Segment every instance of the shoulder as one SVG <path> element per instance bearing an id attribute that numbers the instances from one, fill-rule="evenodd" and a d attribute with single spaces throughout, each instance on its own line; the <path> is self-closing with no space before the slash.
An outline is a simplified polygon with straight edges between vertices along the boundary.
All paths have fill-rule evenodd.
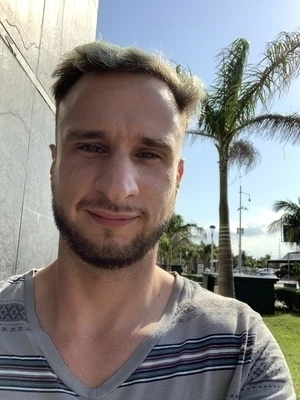
<path id="1" fill-rule="evenodd" d="M 25 329 L 28 329 L 27 325 L 27 321 L 25 301 L 25 284 L 26 276 L 27 274 L 29 279 L 32 275 L 32 271 L 28 272 L 29 273 L 18 275 L 12 276 L 1 282 L 0 289 L 0 332 L 2 333 L 19 332 Z"/>
<path id="2" fill-rule="evenodd" d="M 25 279 L 26 274 L 21 274 L 19 275 L 15 275 L 8 278 L 4 280 L 0 281 L 0 301 L 4 301 L 9 299 L 13 297 L 17 292 L 23 291 Z"/>
<path id="3" fill-rule="evenodd" d="M 276 341 L 258 313 L 254 311 L 246 304 L 231 298 L 225 298 L 201 288 L 199 284 L 182 278 L 183 282 L 183 288 L 176 316 L 173 321 L 172 328 L 172 335 L 177 338 L 181 336 L 187 344 L 193 337 L 193 344 L 197 342 L 199 354 L 210 355 L 211 359 L 218 365 L 223 361 L 227 363 L 229 354 L 231 365 L 238 375 L 240 399 L 262 399 L 262 387 L 265 393 L 264 398 L 269 398 L 274 395 L 274 399 L 293 399 L 293 388 L 290 373 L 283 355 Z"/>
<path id="4" fill-rule="evenodd" d="M 201 330 L 204 334 L 217 333 L 238 333 L 255 330 L 255 326 L 260 325 L 262 320 L 261 316 L 250 308 L 247 304 L 241 302 L 235 299 L 221 296 L 204 289 L 197 283 L 181 277 L 184 283 L 181 298 L 179 302 L 177 315 L 178 321 L 184 322 L 189 321 L 193 324 L 197 325 L 201 324 Z"/>

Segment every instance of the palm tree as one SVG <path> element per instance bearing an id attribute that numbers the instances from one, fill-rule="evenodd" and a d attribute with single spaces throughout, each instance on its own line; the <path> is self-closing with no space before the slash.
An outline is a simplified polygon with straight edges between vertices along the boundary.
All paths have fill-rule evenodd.
<path id="1" fill-rule="evenodd" d="M 201 240 L 200 244 L 194 243 L 190 243 L 183 245 L 180 249 L 186 262 L 192 262 L 193 270 L 196 271 L 199 260 L 202 265 L 203 263 L 204 268 L 209 268 L 211 260 L 211 244 L 208 244 Z M 217 246 L 213 243 L 213 258 L 216 259 L 218 252 Z"/>
<path id="2" fill-rule="evenodd" d="M 274 221 L 269 225 L 268 230 L 271 234 L 272 233 L 283 230 L 284 236 L 284 240 L 290 243 L 291 247 L 296 245 L 296 247 L 300 247 L 300 197 L 298 197 L 298 204 L 289 200 L 279 200 L 274 203 L 273 208 L 274 212 L 284 212 L 279 219 Z"/>
<path id="3" fill-rule="evenodd" d="M 196 224 L 192 223 L 186 224 L 182 216 L 178 214 L 173 214 L 169 224 L 165 232 L 162 236 L 160 240 L 159 247 L 159 254 L 161 258 L 166 258 L 167 270 L 170 271 L 174 252 L 180 248 L 183 244 L 187 244 L 192 242 L 193 236 L 205 236 L 205 231 L 200 227 Z"/>
<path id="4" fill-rule="evenodd" d="M 211 245 L 210 243 L 208 244 L 202 241 L 198 247 L 198 251 L 199 257 L 202 262 L 204 266 L 204 268 L 210 268 L 211 258 Z M 213 245 L 213 256 L 214 260 L 216 258 L 218 253 L 218 249 L 216 245 L 214 243 Z"/>
<path id="5" fill-rule="evenodd" d="M 199 246 L 196 242 L 189 241 L 186 243 L 181 244 L 178 250 L 181 253 L 182 257 L 182 262 L 185 266 L 185 267 L 189 266 L 189 271 L 192 267 L 192 271 L 196 272 L 197 270 L 197 266 L 199 258 L 200 258 L 199 253 Z"/>
<path id="6" fill-rule="evenodd" d="M 268 261 L 271 260 L 271 254 L 266 254 L 265 256 L 261 257 L 257 260 L 257 264 L 261 267 L 267 267 L 268 265 Z"/>
<path id="7" fill-rule="evenodd" d="M 250 46 L 248 41 L 241 38 L 236 40 L 219 54 L 215 81 L 209 88 L 206 99 L 204 100 L 196 129 L 188 132 L 195 138 L 200 137 L 211 140 L 217 148 L 219 160 L 219 189 L 220 193 L 219 206 L 219 239 L 218 266 L 219 276 L 218 280 L 219 294 L 234 297 L 233 266 L 229 219 L 228 192 L 228 173 L 229 167 L 235 164 L 238 168 L 244 167 L 247 172 L 257 164 L 260 159 L 259 153 L 245 134 L 258 133 L 263 137 L 296 143 L 300 142 L 300 118 L 299 114 L 283 115 L 270 113 L 267 107 L 277 95 L 281 96 L 288 90 L 292 80 L 300 75 L 300 30 L 290 33 L 282 32 L 276 40 L 267 45 L 261 62 L 256 65 L 248 64 L 247 62 Z M 263 113 L 257 114 L 259 105 L 263 107 Z"/>

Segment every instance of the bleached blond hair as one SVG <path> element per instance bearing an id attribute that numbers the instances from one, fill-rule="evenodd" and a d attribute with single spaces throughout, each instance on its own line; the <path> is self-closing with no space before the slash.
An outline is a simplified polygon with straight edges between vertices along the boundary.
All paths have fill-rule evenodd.
<path id="1" fill-rule="evenodd" d="M 172 92 L 176 102 L 179 113 L 183 115 L 187 125 L 191 118 L 195 113 L 205 95 L 203 87 L 200 81 L 196 76 L 189 72 L 185 72 L 181 67 L 169 61 L 161 54 L 156 54 L 144 51 L 138 48 L 134 47 L 123 48 L 104 41 L 97 41 L 79 46 L 67 53 L 65 55 L 57 66 L 52 75 L 56 80 L 52 88 L 53 94 L 55 99 L 57 114 L 58 116 L 59 105 L 73 85 L 84 75 L 91 72 L 124 72 L 136 74 L 144 74 L 158 79 L 166 84 Z"/>

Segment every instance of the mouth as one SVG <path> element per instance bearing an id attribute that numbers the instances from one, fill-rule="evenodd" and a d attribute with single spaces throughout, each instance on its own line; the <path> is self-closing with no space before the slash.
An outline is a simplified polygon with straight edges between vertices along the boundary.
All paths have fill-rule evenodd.
<path id="1" fill-rule="evenodd" d="M 113 213 L 115 214 L 104 212 L 95 212 L 89 211 L 87 210 L 88 213 L 95 222 L 106 227 L 116 228 L 125 226 L 131 223 L 139 217 L 135 216 L 123 214 Z"/>

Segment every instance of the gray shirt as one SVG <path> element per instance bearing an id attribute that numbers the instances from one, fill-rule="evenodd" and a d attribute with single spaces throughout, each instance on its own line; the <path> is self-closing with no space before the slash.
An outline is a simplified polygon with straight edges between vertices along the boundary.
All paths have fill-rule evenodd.
<path id="1" fill-rule="evenodd" d="M 177 275 L 173 291 L 164 315 L 154 330 L 141 344 L 136 351 L 114 375 L 98 388 L 91 389 L 82 384 L 68 369 L 61 358 L 49 336 L 42 331 L 35 313 L 33 288 L 34 280 L 34 271 L 11 278 L 3 284 L 0 294 L 0 399 L 11 400 L 51 400 L 91 399 L 120 400 L 221 400 L 230 399 L 253 400 L 296 400 L 289 371 L 280 349 L 259 315 L 243 303 L 208 292 L 195 283 Z"/>

